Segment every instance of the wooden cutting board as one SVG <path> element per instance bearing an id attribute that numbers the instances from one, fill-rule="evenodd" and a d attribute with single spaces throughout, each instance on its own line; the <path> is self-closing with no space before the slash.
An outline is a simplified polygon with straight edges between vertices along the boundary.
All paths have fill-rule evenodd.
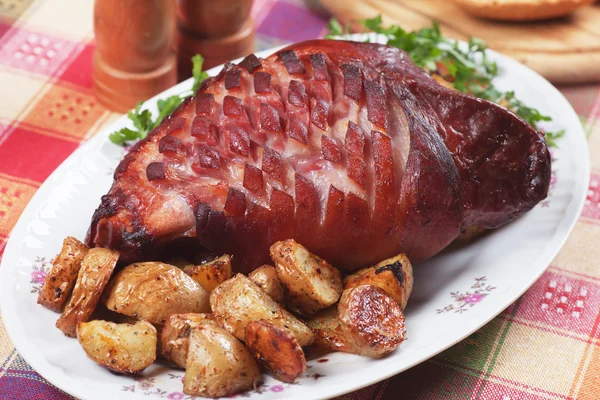
<path id="1" fill-rule="evenodd" d="M 353 31 L 363 31 L 364 27 L 355 21 L 382 15 L 384 25 L 398 24 L 408 31 L 431 25 L 432 20 L 438 21 L 445 35 L 453 38 L 465 40 L 472 36 L 478 37 L 487 41 L 490 48 L 516 59 L 535 70 L 553 83 L 567 83 L 600 82 L 600 3 L 582 7 L 567 17 L 544 22 L 516 23 L 497 22 L 473 17 L 464 12 L 450 0 L 321 0 L 322 5 L 329 10 L 331 14 L 344 23 L 349 23 Z"/>

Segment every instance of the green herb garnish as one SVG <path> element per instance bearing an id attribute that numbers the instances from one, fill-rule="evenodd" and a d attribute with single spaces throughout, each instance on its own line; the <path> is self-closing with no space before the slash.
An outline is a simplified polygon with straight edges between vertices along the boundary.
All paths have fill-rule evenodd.
<path id="1" fill-rule="evenodd" d="M 381 16 L 375 18 L 359 21 L 369 30 L 387 37 L 389 45 L 402 49 L 409 55 L 414 63 L 431 74 L 442 78 L 460 92 L 467 93 L 494 102 L 512 110 L 536 129 L 540 130 L 539 123 L 553 120 L 550 117 L 542 114 L 536 109 L 529 107 L 515 97 L 514 91 L 502 92 L 494 87 L 492 80 L 498 75 L 498 68 L 496 63 L 488 59 L 486 55 L 487 44 L 482 39 L 470 38 L 466 51 L 456 41 L 445 38 L 441 33 L 438 24 L 434 22 L 431 27 L 423 28 L 417 31 L 408 32 L 396 25 L 383 28 Z M 333 18 L 328 25 L 330 38 L 347 34 L 347 29 L 342 29 L 342 25 Z M 564 131 L 544 133 L 549 146 L 556 147 L 556 140 L 564 135 Z"/>
<path id="2" fill-rule="evenodd" d="M 565 130 L 559 130 L 561 131 L 553 132 L 545 132 L 545 138 L 548 145 L 548 146 L 558 148 L 557 142 L 556 141 L 564 136 L 565 132 Z"/>
<path id="3" fill-rule="evenodd" d="M 123 128 L 110 134 L 109 137 L 110 141 L 118 145 L 124 146 L 134 141 L 145 138 L 148 133 L 154 129 L 182 103 L 185 99 L 195 94 L 201 84 L 208 76 L 207 72 L 202 71 L 203 61 L 202 55 L 196 54 L 192 59 L 193 65 L 192 72 L 194 80 L 192 90 L 163 99 L 157 101 L 158 114 L 155 119 L 149 110 L 141 110 L 143 102 L 138 103 L 136 107 L 127 113 L 128 118 L 132 121 L 135 129 Z"/>
<path id="4" fill-rule="evenodd" d="M 194 95 L 198 89 L 199 89 L 200 85 L 203 81 L 209 77 L 209 76 L 206 72 L 202 70 L 203 64 L 203 58 L 200 54 L 196 54 L 196 55 L 192 57 L 193 66 L 192 73 L 194 80 L 192 91 Z"/>
<path id="5" fill-rule="evenodd" d="M 327 26 L 329 33 L 324 37 L 328 39 L 332 39 L 337 36 L 341 36 L 345 35 L 349 33 L 349 30 L 348 25 L 342 26 L 335 18 L 331 18 Z"/>

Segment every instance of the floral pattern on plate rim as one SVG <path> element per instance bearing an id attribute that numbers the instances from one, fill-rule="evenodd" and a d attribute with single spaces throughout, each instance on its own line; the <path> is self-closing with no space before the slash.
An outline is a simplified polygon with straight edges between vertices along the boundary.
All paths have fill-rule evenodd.
<path id="1" fill-rule="evenodd" d="M 464 293 L 459 291 L 449 293 L 454 300 L 454 302 L 441 309 L 437 309 L 437 314 L 448 312 L 452 312 L 462 314 L 480 302 L 492 292 L 497 287 L 487 284 L 487 279 L 484 275 L 483 277 L 475 278 L 475 283 L 470 288 L 474 291 L 465 291 Z"/>
<path id="2" fill-rule="evenodd" d="M 49 260 L 45 257 L 37 257 L 32 265 L 31 278 L 30 282 L 31 286 L 31 293 L 38 294 L 41 292 L 41 289 L 52 267 L 52 260 Z"/>
<path id="3" fill-rule="evenodd" d="M 165 398 L 171 400 L 192 400 L 202 398 L 197 396 L 188 395 L 180 391 L 174 391 L 170 392 L 157 386 L 156 378 L 150 378 L 138 377 L 134 378 L 137 383 L 130 385 L 126 385 L 122 386 L 122 391 L 137 393 L 142 393 L 146 396 L 152 396 L 160 398 Z M 291 384 L 283 383 L 279 383 L 271 385 L 263 384 L 253 390 L 226 397 L 230 399 L 235 398 L 245 398 L 269 392 L 279 393 L 293 385 L 301 385 L 301 381 Z M 325 376 L 317 373 L 305 373 L 301 378 L 310 378 L 317 380 Z M 175 379 L 183 382 L 183 374 L 168 373 L 167 375 L 171 380 Z M 311 368 L 310 364 L 307 368 Z"/>
<path id="4" fill-rule="evenodd" d="M 173 400 L 184 400 L 194 399 L 197 397 L 184 394 L 182 391 L 174 391 L 170 392 L 161 388 L 156 386 L 156 378 L 135 377 L 136 384 L 128 385 L 122 385 L 122 391 L 136 393 L 142 393 L 147 396 L 151 396 Z M 168 373 L 169 379 L 176 379 L 183 382 L 183 375 Z"/>

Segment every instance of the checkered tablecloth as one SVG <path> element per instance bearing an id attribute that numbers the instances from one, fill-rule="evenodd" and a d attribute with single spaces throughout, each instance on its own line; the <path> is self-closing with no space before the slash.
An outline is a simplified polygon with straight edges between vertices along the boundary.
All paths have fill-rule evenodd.
<path id="1" fill-rule="evenodd" d="M 395 377 L 343 397 L 349 399 L 600 399 L 600 121 L 600 85 L 560 88 L 579 114 L 589 139 L 592 169 L 591 183 L 584 211 L 568 241 L 548 270 L 529 291 L 494 320 L 462 342 L 430 360 Z M 92 20 L 93 0 L 0 0 L 0 258 L 11 230 L 32 195 L 53 170 L 84 141 L 117 117 L 97 103 L 91 90 L 91 56 L 94 48 Z M 257 50 L 323 35 L 328 16 L 309 10 L 301 0 L 255 0 L 253 15 L 257 28 Z M 0 320 L 0 399 L 71 399 L 68 395 L 55 388 L 35 372 L 16 352 Z M 554 298 L 566 297 L 560 308 L 554 300 L 545 300 L 548 293 L 555 293 Z"/>

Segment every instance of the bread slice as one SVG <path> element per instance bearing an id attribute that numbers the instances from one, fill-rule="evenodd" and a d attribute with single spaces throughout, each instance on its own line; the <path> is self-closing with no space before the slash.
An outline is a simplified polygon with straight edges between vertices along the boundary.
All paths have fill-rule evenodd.
<path id="1" fill-rule="evenodd" d="M 593 3 L 596 0 L 454 0 L 457 4 L 467 12 L 475 16 L 496 20 L 511 21 L 528 21 L 541 20 L 565 16 L 581 6 Z"/>

